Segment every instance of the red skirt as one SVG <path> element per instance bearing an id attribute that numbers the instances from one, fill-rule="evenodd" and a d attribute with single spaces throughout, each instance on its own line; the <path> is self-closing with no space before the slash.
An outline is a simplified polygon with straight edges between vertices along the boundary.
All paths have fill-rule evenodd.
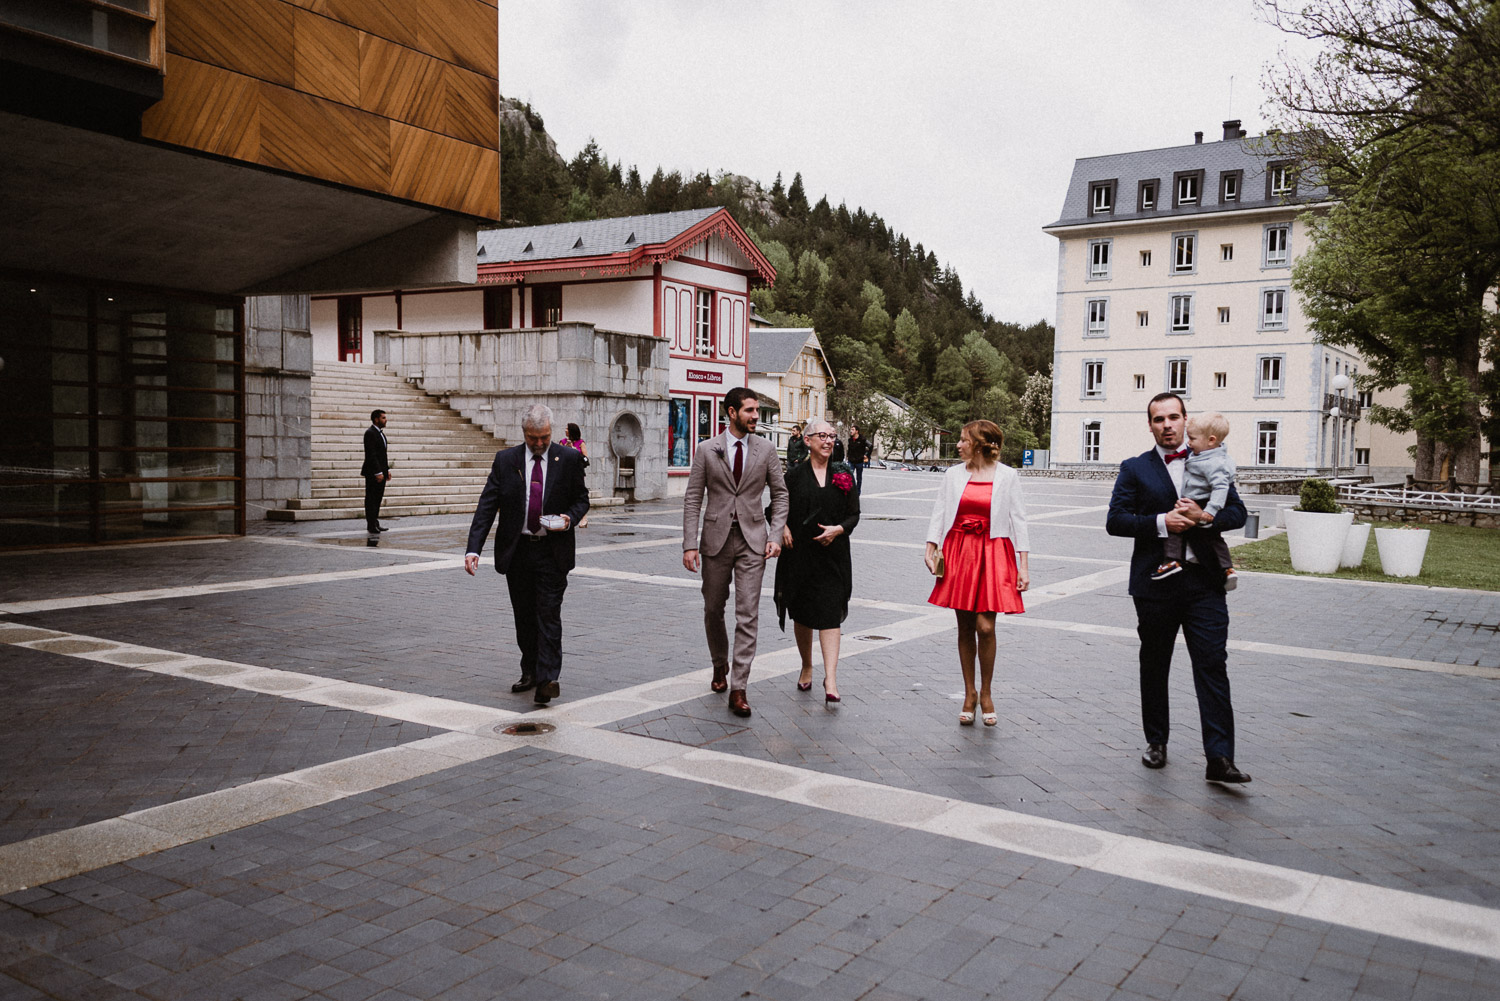
<path id="1" fill-rule="evenodd" d="M 946 574 L 938 579 L 928 600 L 931 604 L 964 611 L 1017 614 L 1025 611 L 1019 588 L 1014 545 L 1009 537 L 989 538 L 986 525 L 985 532 L 964 531 L 956 527 L 946 535 L 942 550 Z"/>

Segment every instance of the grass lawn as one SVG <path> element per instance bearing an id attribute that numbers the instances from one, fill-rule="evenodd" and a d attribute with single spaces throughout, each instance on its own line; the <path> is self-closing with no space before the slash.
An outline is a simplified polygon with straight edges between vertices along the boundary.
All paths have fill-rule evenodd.
<path id="1" fill-rule="evenodd" d="M 1500 530 L 1435 524 L 1426 526 L 1431 532 L 1420 576 L 1408 578 L 1389 577 L 1381 573 L 1375 533 L 1371 530 L 1362 566 L 1342 570 L 1330 575 L 1303 575 L 1406 583 L 1442 587 L 1456 587 L 1500 591 Z M 1237 547 L 1231 551 L 1237 568 L 1252 571 L 1293 574 L 1286 536 L 1282 533 Z M 1399 527 L 1394 523 L 1373 522 L 1373 528 Z"/>

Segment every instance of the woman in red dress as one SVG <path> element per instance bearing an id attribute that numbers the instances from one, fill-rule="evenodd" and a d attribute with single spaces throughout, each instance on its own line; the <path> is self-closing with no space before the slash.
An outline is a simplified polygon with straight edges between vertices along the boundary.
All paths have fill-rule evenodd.
<path id="1" fill-rule="evenodd" d="M 1025 612 L 1021 595 L 1029 586 L 1029 540 L 1017 472 L 999 462 L 1003 433 L 992 421 L 976 420 L 964 426 L 957 449 L 965 464 L 948 468 L 928 526 L 925 558 L 929 571 L 939 576 L 928 602 L 956 610 L 959 660 L 965 686 L 965 699 L 959 725 L 973 725 L 977 705 L 987 727 L 999 722 L 990 692 L 996 651 L 995 625 L 997 613 L 1014 614 Z M 979 664 L 979 686 L 975 682 L 975 661 Z"/>

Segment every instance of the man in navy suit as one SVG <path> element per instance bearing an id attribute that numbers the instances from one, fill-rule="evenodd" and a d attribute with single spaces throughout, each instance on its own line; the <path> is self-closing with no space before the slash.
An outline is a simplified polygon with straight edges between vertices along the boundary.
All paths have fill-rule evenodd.
<path id="1" fill-rule="evenodd" d="M 1202 512 L 1192 500 L 1179 501 L 1186 448 L 1184 441 L 1186 409 L 1179 395 L 1162 392 L 1148 404 L 1148 422 L 1157 447 L 1123 462 L 1110 499 L 1106 525 L 1108 534 L 1135 539 L 1128 587 L 1136 607 L 1140 642 L 1140 679 L 1143 725 L 1148 748 L 1141 760 L 1150 769 L 1166 765 L 1169 727 L 1168 673 L 1178 631 L 1183 631 L 1190 656 L 1207 760 L 1206 780 L 1223 783 L 1246 783 L 1252 778 L 1234 766 L 1234 720 L 1226 665 L 1228 617 L 1222 574 L 1212 562 L 1208 568 L 1190 560 L 1181 573 L 1159 580 L 1150 579 L 1163 558 L 1162 540 L 1170 533 L 1183 533 L 1196 526 Z M 1225 506 L 1214 519 L 1210 531 L 1232 530 L 1243 526 L 1247 512 L 1232 486 Z"/>
<path id="2" fill-rule="evenodd" d="M 377 409 L 371 412 L 371 427 L 366 429 L 363 440 L 364 459 L 360 475 L 366 480 L 365 501 L 364 505 L 368 531 L 373 535 L 387 530 L 378 524 L 378 514 L 386 487 L 391 475 L 388 457 L 388 444 L 383 429 L 387 423 L 386 411 Z"/>
<path id="3" fill-rule="evenodd" d="M 473 577 L 483 545 L 498 514 L 499 522 L 495 538 L 496 571 L 506 576 L 521 657 L 521 679 L 511 687 L 517 693 L 535 688 L 534 702 L 543 706 L 558 696 L 561 661 L 561 607 L 568 574 L 575 565 L 575 527 L 589 509 L 581 452 L 551 442 L 552 412 L 543 405 L 529 407 L 522 421 L 524 444 L 497 453 L 470 527 L 464 568 Z"/>

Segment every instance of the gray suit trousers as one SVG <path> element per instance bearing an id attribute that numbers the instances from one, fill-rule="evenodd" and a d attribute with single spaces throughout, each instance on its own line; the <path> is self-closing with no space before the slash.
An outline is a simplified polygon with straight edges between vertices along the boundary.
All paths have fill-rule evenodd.
<path id="1" fill-rule="evenodd" d="M 726 627 L 725 612 L 732 576 L 735 590 L 735 638 L 729 684 L 731 690 L 747 690 L 751 664 L 756 653 L 762 581 L 767 561 L 763 552 L 751 549 L 737 523 L 731 530 L 723 548 L 713 556 L 701 555 L 702 594 L 705 600 L 705 630 L 711 661 L 716 671 L 722 671 L 731 666 L 729 642 Z"/>

